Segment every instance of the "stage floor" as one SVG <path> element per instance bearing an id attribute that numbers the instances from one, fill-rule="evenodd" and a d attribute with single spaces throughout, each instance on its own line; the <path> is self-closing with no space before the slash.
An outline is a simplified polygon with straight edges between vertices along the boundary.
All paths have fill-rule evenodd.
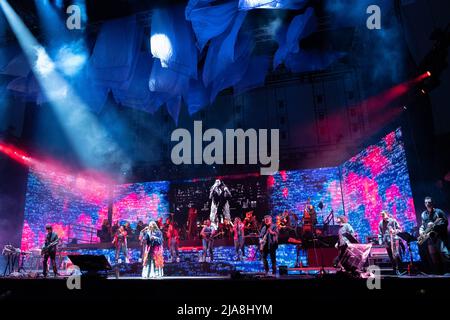
<path id="1" fill-rule="evenodd" d="M 130 302 L 148 301 L 173 307 L 184 303 L 188 304 L 203 303 L 209 304 L 226 303 L 253 303 L 290 304 L 297 301 L 304 303 L 334 303 L 344 297 L 353 301 L 407 300 L 432 301 L 438 299 L 447 299 L 450 286 L 450 276 L 421 275 L 413 276 L 381 276 L 378 289 L 369 289 L 367 279 L 353 279 L 340 274 L 310 275 L 285 275 L 273 277 L 265 277 L 261 274 L 236 274 L 232 276 L 174 276 L 155 279 L 143 279 L 139 277 L 108 277 L 107 279 L 81 278 L 81 289 L 67 289 L 67 277 L 26 279 L 22 278 L 0 278 L 0 302 L 72 301 L 83 302 L 125 301 Z"/>

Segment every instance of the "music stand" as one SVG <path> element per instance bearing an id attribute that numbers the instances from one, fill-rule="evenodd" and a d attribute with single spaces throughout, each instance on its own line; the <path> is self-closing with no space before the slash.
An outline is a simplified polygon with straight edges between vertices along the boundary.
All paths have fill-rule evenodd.
<path id="1" fill-rule="evenodd" d="M 412 253 L 410 243 L 417 240 L 416 237 L 412 236 L 410 233 L 406 232 L 400 232 L 396 235 L 404 240 L 407 244 L 407 246 L 409 251 L 410 261 L 407 268 L 407 272 L 409 276 L 416 275 L 419 273 L 424 275 L 426 273 L 421 272 L 417 272 L 417 270 L 415 266 L 414 266 Z"/>

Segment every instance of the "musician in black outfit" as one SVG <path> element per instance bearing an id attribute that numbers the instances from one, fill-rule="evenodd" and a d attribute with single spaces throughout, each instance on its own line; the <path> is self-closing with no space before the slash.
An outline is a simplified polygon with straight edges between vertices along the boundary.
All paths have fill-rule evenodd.
<path id="1" fill-rule="evenodd" d="M 422 235 L 426 232 L 428 227 L 432 227 L 433 232 L 431 233 L 429 238 L 419 247 L 422 260 L 428 263 L 434 273 L 445 273 L 445 264 L 448 264 L 449 260 L 449 254 L 447 246 L 448 236 L 447 225 L 448 227 L 448 219 L 445 213 L 441 209 L 435 208 L 431 197 L 425 197 L 425 204 L 426 210 L 422 212 L 421 217 L 422 223 L 419 230 L 419 234 Z"/>
<path id="2" fill-rule="evenodd" d="M 261 251 L 262 251 L 262 258 L 264 266 L 265 274 L 267 275 L 269 271 L 269 266 L 268 262 L 267 257 L 270 256 L 272 267 L 272 274 L 276 276 L 276 251 L 278 247 L 278 229 L 276 225 L 272 223 L 272 218 L 269 214 L 264 217 L 264 224 L 259 234 Z"/>
<path id="3" fill-rule="evenodd" d="M 45 244 L 43 249 L 44 253 L 43 269 L 43 273 L 44 277 L 47 277 L 48 269 L 48 259 L 50 258 L 55 278 L 58 275 L 56 263 L 56 255 L 57 245 L 59 241 L 58 236 L 53 230 L 51 225 L 46 225 L 46 229 L 47 233 L 45 240 Z"/>

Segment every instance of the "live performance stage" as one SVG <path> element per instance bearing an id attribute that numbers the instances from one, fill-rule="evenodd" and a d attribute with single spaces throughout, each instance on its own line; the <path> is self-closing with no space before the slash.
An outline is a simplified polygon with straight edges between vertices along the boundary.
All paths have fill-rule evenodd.
<path id="1" fill-rule="evenodd" d="M 63 307 L 92 303 L 105 309 L 135 310 L 137 316 L 153 316 L 153 309 L 164 310 L 168 319 L 296 317 L 300 309 L 348 314 L 357 305 L 383 314 L 385 305 L 397 305 L 400 314 L 448 297 L 450 281 L 449 227 L 450 197 L 450 74 L 448 63 L 450 40 L 450 2 L 441 0 L 157 0 L 29 0 L 0 0 L 0 281 L 0 302 Z M 137 308 L 148 304 L 149 311 Z"/>

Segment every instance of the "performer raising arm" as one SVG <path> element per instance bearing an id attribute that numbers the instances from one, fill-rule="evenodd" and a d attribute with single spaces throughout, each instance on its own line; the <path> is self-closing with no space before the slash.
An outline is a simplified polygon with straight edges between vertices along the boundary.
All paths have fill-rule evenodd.
<path id="1" fill-rule="evenodd" d="M 214 184 L 210 189 L 209 197 L 211 200 L 211 207 L 210 218 L 211 224 L 214 230 L 217 230 L 219 223 L 223 223 L 224 219 L 231 221 L 230 208 L 228 199 L 231 198 L 231 194 L 228 188 L 221 180 L 217 179 Z"/>

